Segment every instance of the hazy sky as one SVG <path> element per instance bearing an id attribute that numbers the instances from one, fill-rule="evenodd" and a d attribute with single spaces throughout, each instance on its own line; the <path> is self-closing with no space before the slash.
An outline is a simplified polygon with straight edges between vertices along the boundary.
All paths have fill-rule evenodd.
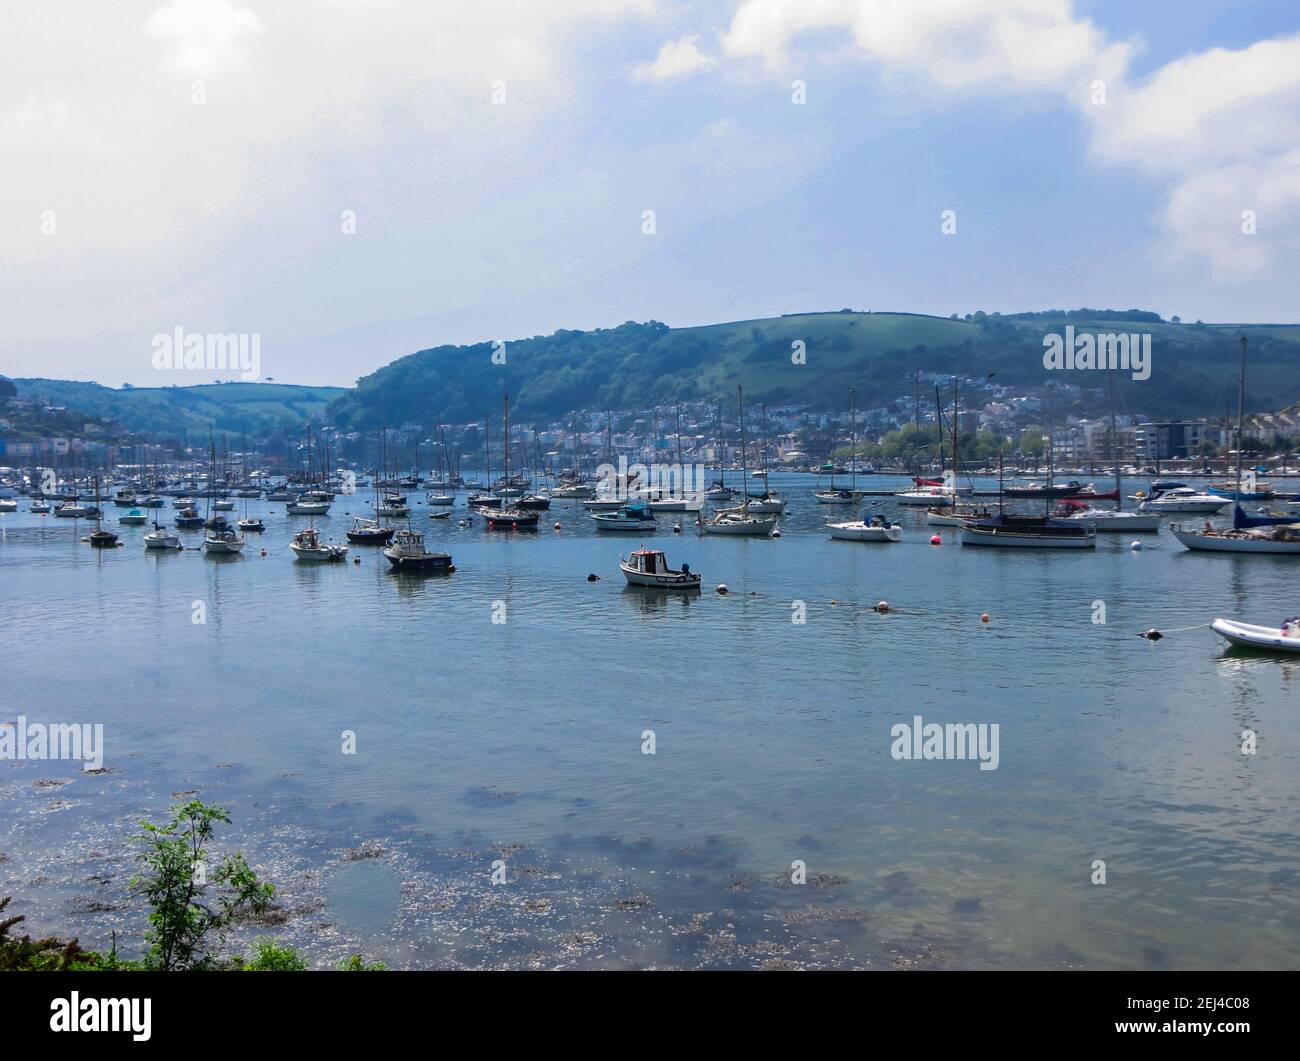
<path id="1" fill-rule="evenodd" d="M 1146 308 L 1203 320 L 1295 320 L 1300 260 L 1300 10 L 1294 1 L 1069 2 L 1065 0 L 522 0 L 5 0 L 0 26 L 0 372 L 155 385 L 152 336 L 174 331 L 260 334 L 263 373 L 280 381 L 346 384 L 403 353 L 442 343 L 516 337 L 655 318 L 677 326 L 846 306 L 939 313 L 1097 306 Z M 943 211 L 956 211 L 956 234 L 941 232 Z M 655 210 L 655 234 L 643 233 L 643 211 Z M 1254 211 L 1255 233 L 1243 232 L 1243 211 Z"/>

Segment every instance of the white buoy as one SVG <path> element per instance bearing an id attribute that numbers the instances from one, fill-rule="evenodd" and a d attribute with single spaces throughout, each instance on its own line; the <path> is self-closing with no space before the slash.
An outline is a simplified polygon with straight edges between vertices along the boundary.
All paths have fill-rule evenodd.
<path id="1" fill-rule="evenodd" d="M 1135 540 L 1130 543 L 1130 549 L 1134 551 L 1140 551 L 1143 549 L 1143 545 L 1141 541 Z"/>
<path id="2" fill-rule="evenodd" d="M 721 595 L 725 595 L 729 592 L 728 587 L 724 584 L 719 584 L 716 588 L 715 592 Z"/>

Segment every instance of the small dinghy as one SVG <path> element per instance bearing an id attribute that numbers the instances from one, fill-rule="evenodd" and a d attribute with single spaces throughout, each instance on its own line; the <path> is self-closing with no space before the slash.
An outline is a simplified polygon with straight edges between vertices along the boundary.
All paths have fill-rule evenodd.
<path id="1" fill-rule="evenodd" d="M 1265 650 L 1300 654 L 1300 616 L 1286 621 L 1280 629 L 1242 623 L 1226 619 L 1216 619 L 1211 625 L 1211 630 L 1234 646 Z"/>
<path id="2" fill-rule="evenodd" d="M 701 575 L 691 572 L 686 564 L 679 570 L 669 569 L 663 551 L 642 548 L 634 552 L 626 559 L 620 557 L 620 567 L 629 585 L 669 590 L 699 591 L 701 585 Z"/>

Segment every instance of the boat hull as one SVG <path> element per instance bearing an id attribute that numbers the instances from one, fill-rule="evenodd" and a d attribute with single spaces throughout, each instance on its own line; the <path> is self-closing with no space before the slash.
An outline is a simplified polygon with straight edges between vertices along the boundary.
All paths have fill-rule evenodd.
<path id="1" fill-rule="evenodd" d="M 385 550 L 384 555 L 394 570 L 409 571 L 426 571 L 447 572 L 451 566 L 451 557 L 447 554 L 432 554 L 425 556 L 396 556 L 389 550 Z"/>
<path id="2" fill-rule="evenodd" d="M 1251 537 L 1228 537 L 1188 531 L 1172 528 L 1173 535 L 1182 544 L 1190 550 L 1208 552 L 1231 553 L 1247 553 L 1300 556 L 1300 541 L 1290 541 Z"/>
<path id="3" fill-rule="evenodd" d="M 902 528 L 897 526 L 874 526 L 851 522 L 847 523 L 827 525 L 832 538 L 837 540 L 890 543 L 902 541 Z"/>
<path id="4" fill-rule="evenodd" d="M 1095 548 L 1095 536 L 1091 533 L 1078 536 L 1048 536 L 1007 530 L 978 528 L 963 524 L 959 532 L 962 545 L 998 547 L 1049 549 L 1084 549 Z"/>
<path id="5" fill-rule="evenodd" d="M 1216 619 L 1211 625 L 1211 630 L 1235 646 L 1266 651 L 1276 651 L 1291 654 L 1300 654 L 1300 637 L 1286 637 L 1280 628 L 1271 628 L 1237 622 L 1232 620 Z"/>
<path id="6" fill-rule="evenodd" d="M 701 589 L 702 577 L 697 574 L 683 574 L 679 572 L 672 574 L 648 574 L 637 571 L 624 563 L 620 563 L 620 567 L 629 585 L 640 587 L 689 592 Z"/>

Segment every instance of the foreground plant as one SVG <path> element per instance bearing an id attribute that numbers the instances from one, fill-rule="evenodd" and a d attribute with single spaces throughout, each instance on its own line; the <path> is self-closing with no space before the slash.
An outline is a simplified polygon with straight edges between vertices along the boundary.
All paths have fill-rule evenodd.
<path id="1" fill-rule="evenodd" d="M 169 971 L 219 968 L 213 950 L 221 945 L 230 926 L 239 918 L 263 914 L 276 894 L 273 884 L 260 881 L 241 853 L 226 856 L 209 872 L 208 846 L 216 823 L 230 824 L 226 810 L 194 800 L 174 809 L 171 820 L 162 826 L 143 821 L 139 839 L 145 847 L 139 858 L 145 870 L 131 882 L 134 890 L 143 895 L 151 906 L 145 966 Z"/>

